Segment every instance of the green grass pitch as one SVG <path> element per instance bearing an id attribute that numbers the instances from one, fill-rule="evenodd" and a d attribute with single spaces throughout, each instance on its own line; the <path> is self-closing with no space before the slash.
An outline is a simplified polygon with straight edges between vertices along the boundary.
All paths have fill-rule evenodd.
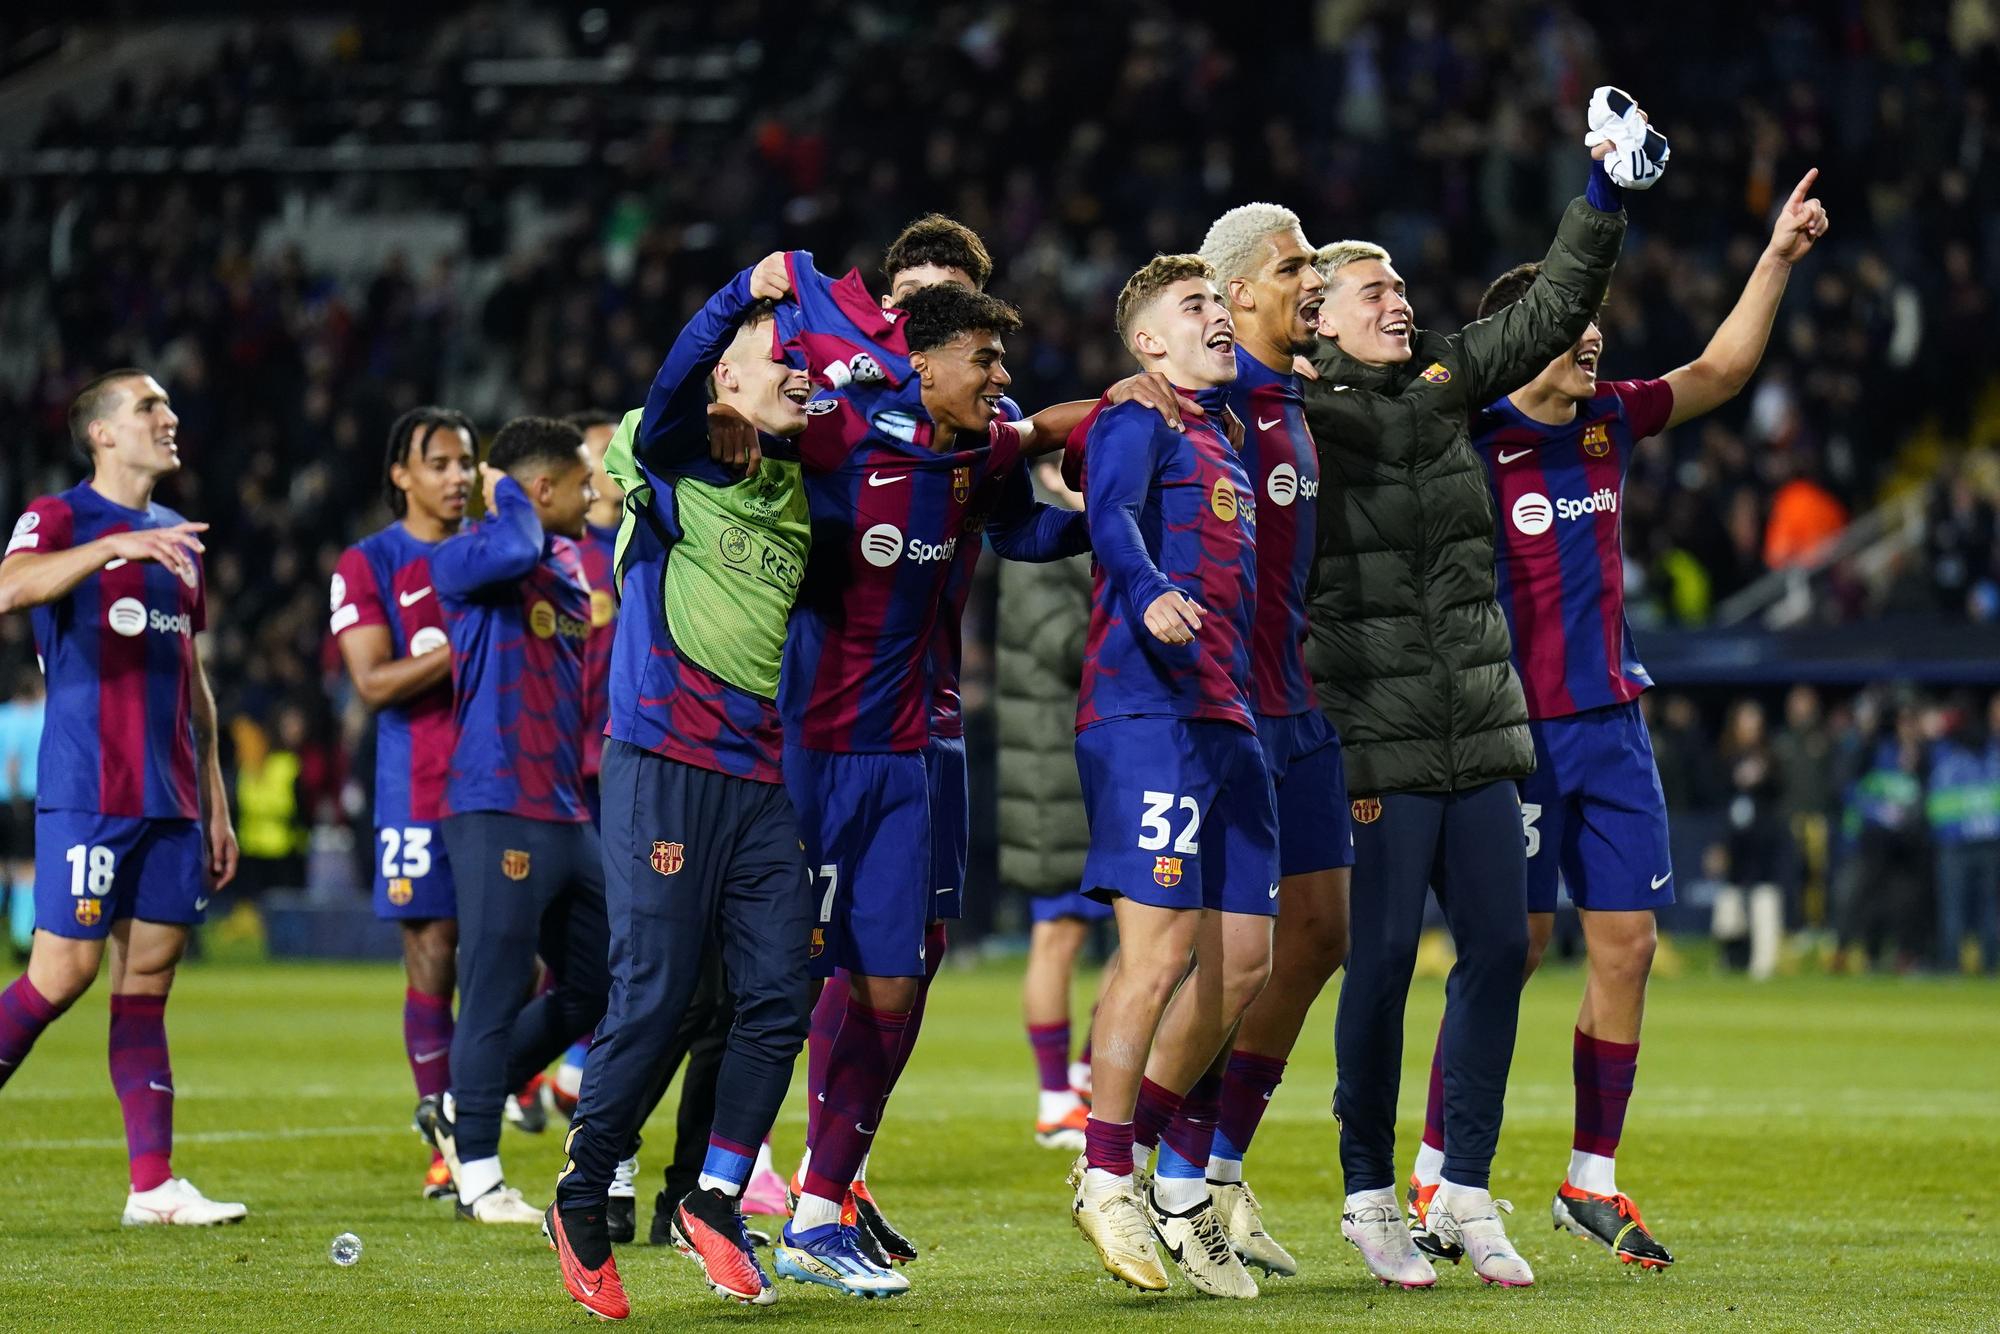
<path id="1" fill-rule="evenodd" d="M 1253 1308 L 1195 1298 L 1185 1286 L 1147 1298 L 1110 1283 L 1066 1218 L 1065 1157 L 1032 1146 L 1032 1065 L 1018 1019 L 1017 966 L 948 970 L 933 995 L 923 1042 L 891 1109 L 870 1177 L 891 1215 L 925 1247 L 907 1297 L 869 1304 L 785 1282 L 775 1307 L 743 1309 L 709 1296 L 689 1263 L 671 1252 L 628 1246 L 621 1260 L 639 1328 L 939 1329 L 1480 1328 L 1576 1330 L 1958 1329 L 2000 1326 L 2000 1198 L 1994 1191 L 1992 1119 L 2000 1106 L 2000 988 L 1989 982 L 1798 977 L 1761 985 L 1697 975 L 1656 981 L 1620 1176 L 1681 1262 L 1667 1275 L 1626 1273 L 1603 1252 L 1551 1231 L 1547 1202 L 1566 1162 L 1570 1116 L 1569 1040 L 1580 975 L 1552 967 L 1526 996 L 1495 1192 L 1517 1202 L 1511 1231 L 1539 1274 L 1533 1291 L 1489 1291 L 1455 1268 L 1426 1294 L 1375 1287 L 1337 1231 L 1338 1180 L 1330 1115 L 1332 995 L 1316 1011 L 1249 1162 L 1272 1231 L 1301 1258 L 1301 1277 L 1268 1282 Z M 400 1042 L 400 974 L 392 967 L 215 964 L 188 968 L 168 1015 L 180 1102 L 176 1167 L 213 1196 L 247 1201 L 248 1223 L 215 1231 L 119 1228 L 124 1180 L 123 1134 L 106 1072 L 101 988 L 50 1032 L 0 1097 L 7 1189 L 0 1196 L 0 1329 L 479 1330 L 578 1329 L 594 1322 L 564 1297 L 553 1257 L 533 1230 L 472 1228 L 417 1195 L 424 1155 L 407 1127 L 412 1096 Z M 1420 981 L 1410 1012 L 1401 1157 L 1412 1151 L 1441 987 Z M 559 1166 L 560 1130 L 533 1139 L 508 1129 L 502 1148 L 511 1181 L 543 1203 Z M 777 1130 L 781 1163 L 797 1152 L 803 1118 L 797 1087 Z M 330 1264 L 327 1246 L 343 1230 L 360 1235 L 366 1252 L 352 1269 Z M 643 1155 L 642 1237 L 662 1154 Z"/>

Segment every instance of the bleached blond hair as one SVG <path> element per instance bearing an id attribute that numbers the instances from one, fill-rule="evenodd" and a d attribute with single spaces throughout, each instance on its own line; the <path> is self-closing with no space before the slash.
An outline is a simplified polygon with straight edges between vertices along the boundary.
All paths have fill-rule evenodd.
<path id="1" fill-rule="evenodd" d="M 1315 267 L 1330 287 L 1335 283 L 1335 276 L 1340 269 L 1352 263 L 1368 260 L 1376 260 L 1385 263 L 1391 263 L 1391 256 L 1384 248 L 1372 242 L 1351 239 L 1336 242 L 1320 248 L 1315 255 Z"/>
<path id="2" fill-rule="evenodd" d="M 1199 248 L 1199 255 L 1213 267 L 1218 285 L 1225 288 L 1231 279 L 1251 277 L 1265 259 L 1263 243 L 1269 236 L 1301 227 L 1300 218 L 1292 210 L 1268 202 L 1251 202 L 1230 209 L 1212 223 Z"/>

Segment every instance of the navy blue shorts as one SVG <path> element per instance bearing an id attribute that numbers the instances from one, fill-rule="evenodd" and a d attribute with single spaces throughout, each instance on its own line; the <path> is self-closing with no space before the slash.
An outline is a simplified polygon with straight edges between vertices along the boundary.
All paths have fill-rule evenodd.
<path id="1" fill-rule="evenodd" d="M 210 896 L 203 828 L 198 820 L 113 816 L 77 810 L 42 810 L 36 816 L 35 927 L 66 938 L 103 940 L 116 920 L 127 918 L 176 925 L 194 925 L 203 920 Z"/>
<path id="2" fill-rule="evenodd" d="M 924 942 L 935 896 L 930 777 L 923 752 L 839 754 L 787 745 L 783 761 L 784 781 L 796 812 L 808 870 L 813 874 L 816 908 L 810 962 L 816 976 L 827 977 L 838 967 L 869 976 L 925 976 Z"/>
<path id="3" fill-rule="evenodd" d="M 1078 764 L 1091 838 L 1083 880 L 1087 892 L 1106 900 L 1121 896 L 1158 907 L 1274 915 L 1278 905 L 1278 828 L 1271 779 L 1256 734 L 1227 722 L 1166 717 L 1123 717 L 1095 723 L 1077 734 Z"/>
<path id="4" fill-rule="evenodd" d="M 440 822 L 413 822 L 407 825 L 376 828 L 373 904 L 376 917 L 385 920 L 419 920 L 457 917 L 455 885 Z"/>
<path id="5" fill-rule="evenodd" d="M 1290 716 L 1257 715 L 1258 736 L 1272 777 L 1278 819 L 1280 876 L 1286 877 L 1353 866 L 1354 842 L 1341 743 L 1337 730 L 1317 709 Z"/>
<path id="6" fill-rule="evenodd" d="M 1559 878 L 1575 906 L 1592 911 L 1643 911 L 1665 907 L 1675 902 L 1666 806 L 1646 726 L 1636 701 L 1531 724 L 1538 768 L 1520 784 L 1528 860 L 1528 906 L 1530 912 L 1554 912 Z"/>
<path id="7" fill-rule="evenodd" d="M 924 754 L 929 783 L 932 839 L 932 895 L 930 913 L 932 920 L 956 920 L 962 917 L 964 884 L 968 855 L 970 821 L 967 759 L 964 739 L 932 736 Z"/>
<path id="8" fill-rule="evenodd" d="M 1074 919 L 1090 922 L 1103 920 L 1113 915 L 1112 905 L 1078 890 L 1074 890 L 1061 894 L 1029 897 L 1030 921 L 1037 923 L 1066 919 Z"/>

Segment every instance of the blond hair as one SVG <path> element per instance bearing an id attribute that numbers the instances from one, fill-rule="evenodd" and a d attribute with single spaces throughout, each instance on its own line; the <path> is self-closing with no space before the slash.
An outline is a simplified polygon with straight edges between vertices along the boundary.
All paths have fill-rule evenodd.
<path id="1" fill-rule="evenodd" d="M 1315 253 L 1315 267 L 1330 287 L 1335 281 L 1335 276 L 1340 269 L 1355 262 L 1374 260 L 1386 263 L 1392 262 L 1388 251 L 1375 243 L 1359 240 L 1343 240 L 1322 247 Z"/>
<path id="2" fill-rule="evenodd" d="M 1132 327 L 1139 314 L 1168 287 L 1191 278 L 1202 278 L 1212 283 L 1216 280 L 1214 268 L 1198 254 L 1162 255 L 1155 256 L 1129 278 L 1120 292 L 1116 305 L 1116 327 L 1128 350 L 1137 355 L 1132 336 Z"/>
<path id="3" fill-rule="evenodd" d="M 1214 267 L 1217 283 L 1225 285 L 1233 279 L 1250 277 L 1262 264 L 1263 244 L 1268 237 L 1302 227 L 1298 215 L 1290 209 L 1271 203 L 1253 201 L 1228 210 L 1212 223 L 1200 246 L 1200 256 Z"/>

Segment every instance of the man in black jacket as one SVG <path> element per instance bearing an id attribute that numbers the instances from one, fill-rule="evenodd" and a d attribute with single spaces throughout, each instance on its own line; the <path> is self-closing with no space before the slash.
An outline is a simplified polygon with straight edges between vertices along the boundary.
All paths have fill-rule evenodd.
<path id="1" fill-rule="evenodd" d="M 1593 164 L 1586 198 L 1571 203 L 1536 283 L 1520 302 L 1453 335 L 1420 330 L 1388 253 L 1367 242 L 1341 242 L 1319 252 L 1327 286 L 1305 411 L 1322 459 L 1319 536 L 1310 596 L 1307 659 L 1323 707 L 1346 746 L 1356 845 L 1350 912 L 1351 947 L 1335 1032 L 1339 1071 L 1335 1102 L 1347 1194 L 1342 1229 L 1380 1281 L 1412 1287 L 1435 1283 L 1435 1273 L 1410 1241 L 1394 1193 L 1394 1133 L 1404 1010 L 1428 889 L 1435 889 L 1460 953 L 1447 985 L 1450 1018 L 1444 1040 L 1446 1160 L 1443 1186 L 1428 1206 L 1428 1228 L 1446 1248 L 1464 1247 L 1484 1282 L 1530 1285 L 1533 1273 L 1507 1240 L 1487 1187 L 1501 1120 L 1527 945 L 1524 840 L 1515 782 L 1534 767 L 1525 706 L 1494 584 L 1493 518 L 1482 465 L 1468 446 L 1469 413 L 1526 382 L 1581 334 L 1601 302 L 1625 231 L 1619 190 L 1605 166 Z M 1638 139 L 1600 142 L 1596 157 L 1647 152 L 1643 118 L 1634 106 L 1620 129 Z M 1632 156 L 1613 159 L 1629 181 Z M 1661 150 L 1642 179 L 1657 179 Z"/>

